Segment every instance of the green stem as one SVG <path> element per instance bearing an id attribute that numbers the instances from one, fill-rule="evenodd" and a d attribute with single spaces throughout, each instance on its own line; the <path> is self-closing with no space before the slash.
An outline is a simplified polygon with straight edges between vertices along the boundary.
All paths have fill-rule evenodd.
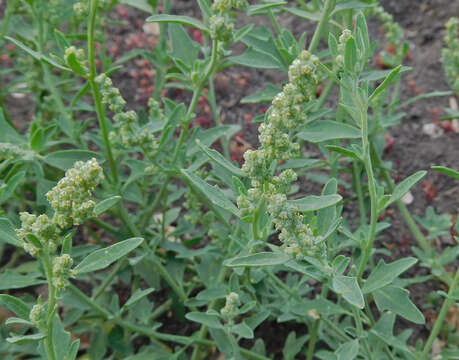
<path id="1" fill-rule="evenodd" d="M 328 98 L 332 89 L 334 88 L 335 82 L 333 79 L 330 79 L 330 80 L 325 87 L 322 92 L 317 102 L 314 106 L 313 110 L 316 111 L 320 109 L 321 109 L 325 102 Z"/>
<path id="2" fill-rule="evenodd" d="M 96 291 L 94 295 L 92 297 L 93 301 L 97 300 L 103 293 L 107 287 L 113 280 L 122 267 L 125 263 L 126 261 L 124 257 L 122 260 L 118 261 L 111 271 L 110 270 L 110 274 L 106 277 L 105 278 L 102 283 Z"/>
<path id="3" fill-rule="evenodd" d="M 277 34 L 280 35 L 282 32 L 282 30 L 277 19 L 274 14 L 272 10 L 269 10 L 269 16 L 273 25 L 274 28 Z"/>
<path id="4" fill-rule="evenodd" d="M 46 336 L 45 341 L 45 346 L 48 358 L 48 360 L 56 360 L 55 348 L 53 341 L 53 325 L 55 313 L 56 299 L 56 290 L 53 284 L 53 279 L 52 264 L 50 258 L 49 252 L 49 248 L 45 248 L 45 253 L 42 258 L 44 268 L 45 268 L 46 275 L 48 286 L 48 303 Z"/>
<path id="5" fill-rule="evenodd" d="M 312 360 L 314 355 L 316 343 L 317 341 L 317 336 L 320 324 L 321 319 L 320 317 L 314 321 L 311 333 L 311 336 L 309 340 L 308 347 L 307 356 L 307 360 Z M 320 297 L 324 299 L 326 299 L 328 294 L 328 288 L 324 285 L 323 284 L 321 291 Z"/>
<path id="6" fill-rule="evenodd" d="M 368 138 L 368 128 L 367 107 L 361 109 L 362 140 L 362 146 L 364 153 L 364 163 L 368 181 L 368 186 L 370 198 L 370 222 L 368 236 L 359 268 L 358 275 L 359 282 L 361 280 L 372 251 L 373 245 L 375 239 L 377 220 L 378 216 L 377 209 L 377 205 L 376 184 L 371 160 L 369 143 Z"/>
<path id="7" fill-rule="evenodd" d="M 358 200 L 361 223 L 362 225 L 366 224 L 367 218 L 365 205 L 364 200 L 360 175 L 361 173 L 357 161 L 353 161 L 353 182 L 355 190 Z"/>
<path id="8" fill-rule="evenodd" d="M 359 340 L 360 343 L 360 340 L 363 344 L 363 347 L 368 359 L 368 360 L 372 359 L 371 353 L 366 338 L 363 337 L 363 328 L 362 321 L 360 315 L 359 309 L 353 306 L 353 310 L 356 327 L 357 332 L 357 336 Z"/>
<path id="9" fill-rule="evenodd" d="M 88 44 L 88 58 L 90 73 L 88 78 L 91 88 L 97 116 L 100 128 L 102 132 L 102 136 L 110 168 L 114 183 L 118 184 L 118 175 L 117 164 L 113 156 L 108 134 L 108 124 L 103 107 L 99 88 L 95 80 L 97 73 L 95 58 L 95 38 L 94 34 L 98 0 L 90 0 L 90 9 L 88 30 L 87 34 Z"/>
<path id="10" fill-rule="evenodd" d="M 427 358 L 427 354 L 429 353 L 436 338 L 441 329 L 444 325 L 444 321 L 446 316 L 449 309 L 453 304 L 455 300 L 454 295 L 455 297 L 456 288 L 458 284 L 459 280 L 459 267 L 458 267 L 454 278 L 452 282 L 448 292 L 448 296 L 445 300 L 442 306 L 439 314 L 434 324 L 433 328 L 425 345 L 422 353 L 418 359 L 422 360 Z"/>
<path id="11" fill-rule="evenodd" d="M 208 98 L 209 102 L 215 122 L 216 126 L 220 126 L 222 125 L 221 120 L 216 101 L 215 87 L 214 80 L 214 74 L 212 74 L 209 79 L 209 89 Z M 223 151 L 223 155 L 228 159 L 230 159 L 229 142 L 225 135 L 224 137 L 221 138 L 221 142 Z"/>
<path id="12" fill-rule="evenodd" d="M 336 0 L 326 0 L 325 5 L 324 4 L 322 15 L 318 25 L 317 26 L 308 49 L 309 52 L 313 53 L 316 49 L 325 30 L 327 25 L 329 16 L 330 14 L 333 10 L 335 6 Z"/>

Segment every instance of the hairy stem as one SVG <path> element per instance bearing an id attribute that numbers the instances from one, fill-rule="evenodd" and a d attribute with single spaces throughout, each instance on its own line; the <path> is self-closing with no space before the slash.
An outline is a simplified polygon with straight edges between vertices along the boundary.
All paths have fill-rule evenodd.
<path id="1" fill-rule="evenodd" d="M 325 5 L 324 4 L 322 15 L 318 25 L 317 26 L 308 49 L 309 52 L 313 53 L 316 49 L 319 43 L 321 38 L 324 34 L 325 30 L 327 26 L 328 20 L 330 14 L 333 10 L 335 6 L 336 0 L 326 0 Z"/>

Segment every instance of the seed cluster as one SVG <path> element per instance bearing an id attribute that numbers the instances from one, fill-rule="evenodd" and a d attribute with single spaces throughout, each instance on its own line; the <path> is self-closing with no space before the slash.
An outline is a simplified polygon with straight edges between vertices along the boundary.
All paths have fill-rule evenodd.
<path id="1" fill-rule="evenodd" d="M 47 193 L 47 199 L 51 204 L 55 211 L 53 222 L 63 229 L 80 224 L 93 215 L 93 212 L 95 204 L 93 200 L 88 200 L 96 186 L 103 180 L 103 171 L 95 158 L 85 162 L 77 161 L 73 167 L 67 171 L 64 178 L 60 180 L 56 186 Z"/>
<path id="2" fill-rule="evenodd" d="M 256 150 L 248 150 L 244 155 L 245 163 L 241 169 L 250 176 L 252 188 L 247 193 L 240 195 L 237 200 L 242 216 L 249 216 L 255 209 L 254 202 L 261 199 L 266 199 L 268 203 L 268 211 L 276 228 L 280 233 L 280 239 L 286 252 L 298 258 L 303 254 L 316 250 L 315 244 L 321 240 L 314 238 L 310 229 L 304 222 L 304 218 L 297 208 L 289 203 L 286 195 L 289 191 L 292 182 L 296 181 L 298 175 L 291 169 L 286 169 L 276 176 L 273 174 L 279 160 L 287 160 L 300 153 L 300 145 L 292 141 L 290 133 L 298 126 L 306 121 L 307 115 L 304 109 L 304 105 L 313 100 L 320 77 L 318 69 L 318 58 L 306 51 L 302 51 L 298 57 L 291 65 L 288 72 L 289 82 L 274 99 L 265 123 L 261 124 L 259 128 L 259 139 L 261 146 Z"/>
<path id="3" fill-rule="evenodd" d="M 53 276 L 53 284 L 56 288 L 61 289 L 65 287 L 67 279 L 72 275 L 71 268 L 73 264 L 72 258 L 68 254 L 64 254 L 61 256 L 53 258 L 53 270 L 52 268 Z"/>
<path id="4" fill-rule="evenodd" d="M 447 47 L 442 50 L 443 61 L 443 65 L 446 73 L 448 82 L 457 95 L 459 96 L 459 18 L 455 17 L 451 17 L 446 24 L 446 33 L 445 40 Z"/>
<path id="5" fill-rule="evenodd" d="M 148 157 L 153 157 L 158 147 L 158 143 L 153 133 L 146 127 L 139 127 L 137 123 L 137 114 L 133 111 L 123 111 L 126 102 L 121 95 L 119 89 L 113 86 L 112 80 L 105 74 L 100 74 L 95 80 L 99 84 L 102 97 L 102 103 L 107 105 L 114 114 L 113 118 L 115 130 L 110 133 L 110 140 L 127 148 L 137 146 L 141 147 L 143 151 Z M 151 113 L 156 113 L 160 114 L 160 119 L 165 119 L 157 103 L 149 102 Z"/>

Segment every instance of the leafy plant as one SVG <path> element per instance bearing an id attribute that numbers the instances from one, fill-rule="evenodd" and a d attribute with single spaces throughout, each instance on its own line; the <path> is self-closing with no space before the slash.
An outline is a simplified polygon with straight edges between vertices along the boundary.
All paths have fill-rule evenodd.
<path id="1" fill-rule="evenodd" d="M 456 259 L 457 247 L 438 252 L 433 241 L 446 233 L 448 217 L 429 210 L 425 219 L 414 217 L 429 234 L 424 236 L 401 200 L 427 173 L 421 170 L 395 185 L 391 165 L 383 161 L 386 131 L 403 118 L 402 108 L 423 97 L 400 102 L 399 85 L 402 74 L 410 70 L 402 64 L 407 51 L 400 28 L 376 2 L 337 0 L 303 2 L 265 1 L 250 5 L 245 0 L 198 0 L 200 19 L 171 13 L 171 1 L 120 1 L 150 13 L 145 22 L 159 25 L 157 44 L 153 50 L 135 50 L 115 61 L 106 55 L 104 22 L 117 1 L 86 0 L 73 3 L 36 1 L 10 2 L 2 26 L 2 38 L 15 46 L 15 56 L 24 56 L 33 72 L 26 76 L 21 65 L 13 68 L 35 86 L 32 90 L 36 105 L 35 117 L 24 132 L 17 130 L 4 102 L 0 102 L 0 160 L 2 217 L 0 223 L 2 266 L 0 276 L 0 303 L 14 314 L 2 326 L 0 355 L 49 359 L 112 358 L 205 359 L 217 352 L 234 359 L 267 359 L 275 357 L 258 332 L 262 323 L 284 322 L 307 327 L 307 334 L 288 333 L 283 351 L 284 358 L 329 359 L 427 359 L 447 311 L 456 299 L 457 275 L 451 276 L 446 267 Z M 245 151 L 243 166 L 230 160 L 229 140 L 241 127 L 220 121 L 215 84 L 217 73 L 236 65 L 284 72 L 288 81 L 280 87 L 269 83 L 264 91 L 242 98 L 245 103 L 272 103 L 265 113 L 257 117 L 259 147 Z M 410 300 L 409 285 L 420 279 L 399 277 L 419 261 L 450 288 L 427 342 L 410 346 L 410 329 L 395 334 L 395 323 L 399 317 L 416 324 L 425 324 L 424 313 Z M 116 85 L 116 75 L 128 60 L 139 56 L 155 66 L 154 90 L 146 108 L 135 111 Z M 379 257 L 376 238 L 391 225 L 380 217 L 394 203 L 419 245 L 412 250 L 416 256 L 389 261 Z M 377 44 L 370 41 L 365 14 L 379 16 L 393 49 L 385 71 L 370 68 Z M 287 14 L 318 23 L 310 41 L 279 26 L 278 15 Z M 207 129 L 194 124 L 202 97 L 207 96 L 215 125 Z M 236 12 L 268 18 L 273 28 L 251 24 L 239 27 Z M 308 194 L 298 185 L 310 179 L 322 183 L 321 193 Z M 178 334 L 161 327 L 171 320 L 187 324 Z M 343 204 L 358 207 L 359 219 L 352 218 Z M 37 296 L 31 287 L 46 284 L 47 295 Z M 316 149 L 314 157 L 305 157 L 305 144 Z M 174 97 L 171 88 L 186 92 L 185 100 Z M 450 343 L 444 353 L 458 353 L 457 344 Z M 11 26 L 20 19 L 29 32 Z M 13 89 L 7 75 L 8 85 L 2 99 Z M 457 176 L 452 169 L 435 169 Z M 434 92 L 424 97 L 446 95 Z"/>

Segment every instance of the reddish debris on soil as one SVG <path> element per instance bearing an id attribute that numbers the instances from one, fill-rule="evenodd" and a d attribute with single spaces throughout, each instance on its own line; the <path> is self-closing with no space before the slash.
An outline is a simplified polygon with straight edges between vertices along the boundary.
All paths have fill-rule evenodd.
<path id="1" fill-rule="evenodd" d="M 422 184 L 422 190 L 425 196 L 426 200 L 429 204 L 432 203 L 436 196 L 437 196 L 438 192 L 437 190 L 431 181 L 425 180 Z"/>

